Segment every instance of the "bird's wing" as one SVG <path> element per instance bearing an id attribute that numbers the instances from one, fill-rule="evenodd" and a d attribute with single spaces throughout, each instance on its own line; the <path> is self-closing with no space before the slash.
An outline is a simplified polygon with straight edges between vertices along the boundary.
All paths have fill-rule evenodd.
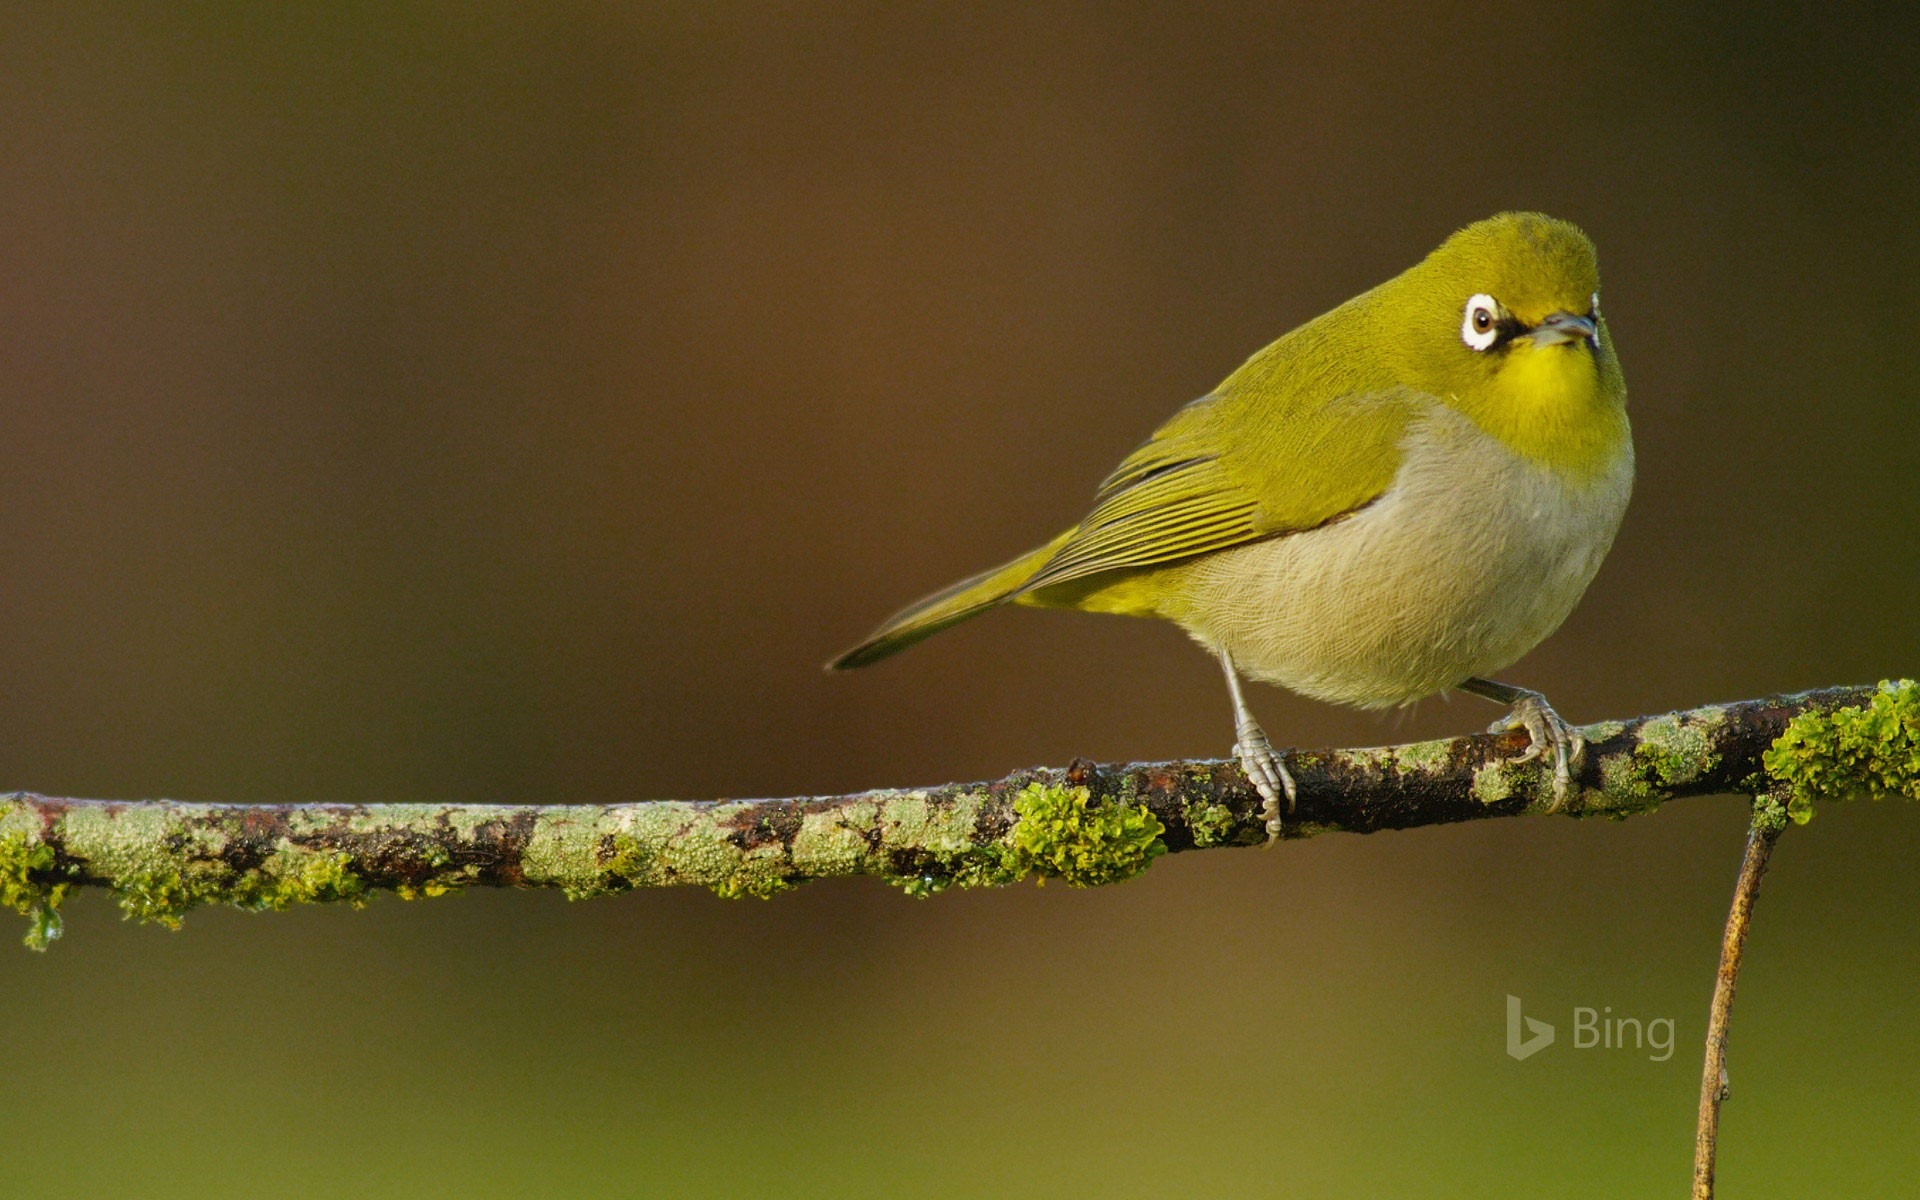
<path id="1" fill-rule="evenodd" d="M 1120 464 L 1101 486 L 1092 512 L 1020 591 L 1028 592 L 1110 571 L 1153 567 L 1257 540 L 1318 528 L 1360 509 L 1385 492 L 1400 468 L 1402 438 L 1417 407 L 1411 397 L 1394 391 L 1338 398 L 1267 417 L 1247 409 L 1253 398 L 1217 393 L 1186 406 Z"/>

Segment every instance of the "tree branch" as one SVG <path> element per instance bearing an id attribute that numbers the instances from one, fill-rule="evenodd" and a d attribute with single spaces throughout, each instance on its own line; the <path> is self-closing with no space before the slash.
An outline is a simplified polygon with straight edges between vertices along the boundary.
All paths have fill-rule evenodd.
<path id="1" fill-rule="evenodd" d="M 1730 1092 L 1726 1061 L 1731 1012 L 1745 942 L 1759 888 L 1774 846 L 1788 821 L 1784 806 L 1769 797 L 1758 797 L 1725 929 L 1710 1012 L 1697 1123 L 1693 1200 L 1713 1200 L 1720 1107 Z"/>
<path id="2" fill-rule="evenodd" d="M 56 903 L 71 886 L 111 887 L 131 915 L 170 924 L 195 905 L 217 903 L 272 909 L 310 901 L 362 901 L 378 889 L 413 898 L 469 886 L 557 887 L 576 897 L 650 886 L 696 883 L 727 896 L 770 895 L 809 879 L 860 874 L 882 877 L 914 894 L 1010 882 L 1030 872 L 1087 885 L 1128 877 L 1159 853 L 1258 844 L 1264 837 L 1259 798 L 1232 761 L 1200 760 L 1021 771 L 995 782 L 793 799 L 646 802 L 620 805 L 233 805 L 57 799 L 26 793 L 0 796 L 0 901 L 34 917 L 29 944 L 57 934 Z M 1300 792 L 1283 837 L 1405 828 L 1547 811 L 1553 795 L 1546 767 L 1510 761 L 1526 747 L 1519 732 L 1377 749 L 1298 751 L 1286 756 Z M 1857 686 L 1740 702 L 1585 728 L 1589 748 L 1566 813 L 1628 816 L 1681 797 L 1767 791 L 1762 755 L 1796 715 L 1863 705 L 1877 689 Z"/>
<path id="3" fill-rule="evenodd" d="M 73 886 L 111 887 L 131 916 L 177 926 L 184 911 L 211 902 L 271 910 L 306 902 L 361 902 L 380 889 L 413 899 L 469 886 L 559 887 L 573 898 L 669 884 L 699 884 L 726 896 L 769 896 L 810 879 L 866 873 L 923 896 L 951 886 L 1006 885 L 1032 872 L 1084 887 L 1132 877 L 1162 853 L 1265 842 L 1261 799 L 1236 763 L 1211 760 L 1101 766 L 1079 759 L 1067 769 L 1030 769 L 994 782 L 795 799 L 647 802 L 623 805 L 232 805 L 56 799 L 27 793 L 0 796 L 0 904 L 29 916 L 28 945 L 41 949 L 59 933 L 58 903 Z M 1340 831 L 1363 833 L 1546 811 L 1625 817 L 1683 797 L 1744 792 L 1755 797 L 1753 823 L 1724 936 L 1703 1067 L 1693 1196 L 1711 1199 L 1730 1010 L 1752 907 L 1772 847 L 1789 820 L 1806 821 L 1816 800 L 1892 796 L 1920 799 L 1920 684 L 1903 681 L 1746 701 L 1586 727 L 1587 752 L 1568 803 L 1556 810 L 1549 766 L 1513 761 L 1525 748 L 1525 733 L 1475 736 L 1380 749 L 1297 751 L 1285 755 L 1298 787 L 1298 809 L 1284 819 L 1283 839 Z"/>

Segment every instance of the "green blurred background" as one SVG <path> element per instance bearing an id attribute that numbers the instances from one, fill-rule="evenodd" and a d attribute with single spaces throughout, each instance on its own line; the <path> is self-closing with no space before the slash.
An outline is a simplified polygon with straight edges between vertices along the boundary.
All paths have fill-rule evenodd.
<path id="1" fill-rule="evenodd" d="M 1477 4 L 1397 7 L 928 5 L 155 6 L 10 3 L 0 29 L 0 786 L 55 794 L 233 801 L 565 802 L 812 793 L 995 776 L 1022 765 L 1225 753 L 1231 728 L 1217 669 L 1169 626 L 1049 613 L 1004 613 L 849 678 L 818 668 L 900 603 L 1030 545 L 1078 516 L 1103 472 L 1158 422 L 1275 335 L 1412 263 L 1455 227 L 1499 209 L 1532 206 L 1579 221 L 1602 246 L 1608 310 L 1632 389 L 1641 483 L 1611 560 L 1566 628 L 1511 673 L 1582 721 L 1920 671 L 1920 392 L 1912 373 L 1920 315 L 1920 40 L 1904 11 Z M 812 886 L 768 904 L 665 891 L 571 905 L 555 894 L 486 894 L 269 916 L 202 912 L 179 934 L 125 924 L 104 896 L 81 896 L 51 953 L 0 952 L 0 1022 L 10 1046 L 7 1196 L 1614 1196 L 1680 1193 L 1689 1169 L 1699 1043 L 1744 807 L 1726 798 L 1622 824 L 1530 820 L 1182 857 L 1107 891 L 1025 888 L 912 902 L 866 879 Z M 1781 846 L 1743 979 L 1721 1169 L 1729 1197 L 1893 1194 L 1920 1172 L 1913 934 L 1920 813 L 1892 806 L 1829 811 Z M 1255 703 L 1278 742 L 1346 745 L 1460 733 L 1495 715 L 1471 697 L 1378 719 L 1260 689 Z M 1677 1022 L 1672 1059 L 1570 1045 L 1574 1005 Z M 1521 1064 L 1502 1054 L 1505 995 L 1562 1028 L 1559 1044 Z"/>

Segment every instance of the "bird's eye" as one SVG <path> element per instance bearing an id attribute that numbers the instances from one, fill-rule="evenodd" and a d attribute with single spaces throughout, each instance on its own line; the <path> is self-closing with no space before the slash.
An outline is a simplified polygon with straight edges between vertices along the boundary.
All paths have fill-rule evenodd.
<path id="1" fill-rule="evenodd" d="M 1461 329 L 1461 337 L 1467 346 L 1476 351 L 1486 351 L 1498 340 L 1501 312 L 1498 302 L 1486 294 L 1476 294 L 1469 299 L 1465 308 Z"/>

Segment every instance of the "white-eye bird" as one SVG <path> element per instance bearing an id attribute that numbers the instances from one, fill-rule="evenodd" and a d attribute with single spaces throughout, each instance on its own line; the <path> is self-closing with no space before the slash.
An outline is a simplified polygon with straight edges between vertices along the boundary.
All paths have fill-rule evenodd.
<path id="1" fill-rule="evenodd" d="M 1536 692 L 1489 680 L 1560 626 L 1600 567 L 1627 507 L 1634 467 L 1624 382 L 1600 309 L 1596 250 L 1578 227 L 1537 213 L 1504 213 L 1461 229 L 1413 268 L 1292 331 L 1257 353 L 1209 394 L 1183 407 L 1105 479 L 1085 520 L 1038 549 L 909 606 L 830 667 L 861 667 L 1003 602 L 1162 618 L 1176 622 L 1223 664 L 1236 720 L 1236 755 L 1262 797 L 1270 840 L 1280 834 L 1280 794 L 1293 801 L 1294 783 L 1242 697 L 1241 674 L 1327 701 L 1380 709 L 1458 688 L 1513 707 L 1493 730 L 1526 728 L 1532 743 L 1519 762 L 1552 753 L 1556 806 L 1563 803 L 1585 743 Z"/>

